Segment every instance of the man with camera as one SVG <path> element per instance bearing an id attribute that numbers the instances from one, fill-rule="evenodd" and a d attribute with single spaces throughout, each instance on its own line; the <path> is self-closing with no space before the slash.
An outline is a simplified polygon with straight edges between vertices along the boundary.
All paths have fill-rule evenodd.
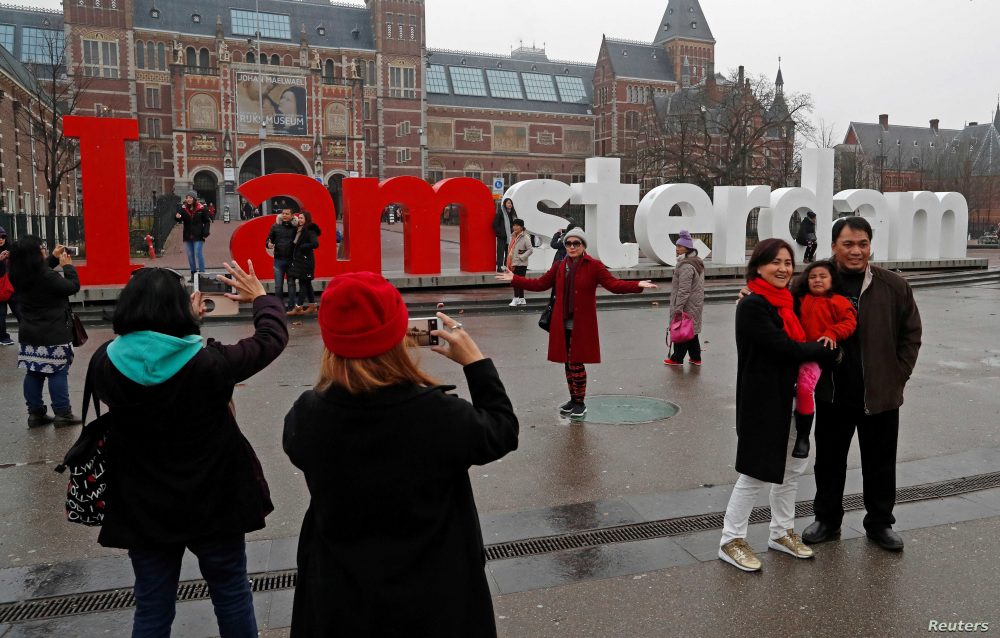
<path id="1" fill-rule="evenodd" d="M 183 224 L 183 232 L 182 237 L 191 273 L 191 282 L 193 283 L 197 272 L 205 272 L 204 243 L 210 233 L 211 219 L 204 205 L 199 202 L 197 192 L 192 190 L 187 193 L 178 211 L 175 215 L 176 223 Z"/>
<path id="2" fill-rule="evenodd" d="M 284 300 L 284 282 L 287 271 L 293 258 L 296 234 L 296 219 L 291 208 L 283 208 L 278 216 L 278 220 L 270 229 L 266 242 L 267 250 L 273 250 L 273 260 L 275 295 L 280 299 Z M 285 303 L 286 311 L 294 309 L 291 298 Z"/>

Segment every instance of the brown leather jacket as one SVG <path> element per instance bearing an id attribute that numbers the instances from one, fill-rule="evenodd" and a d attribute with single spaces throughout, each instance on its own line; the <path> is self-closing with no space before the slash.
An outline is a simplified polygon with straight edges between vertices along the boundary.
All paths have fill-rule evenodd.
<path id="1" fill-rule="evenodd" d="M 899 408 L 903 402 L 903 391 L 916 363 L 921 342 L 922 327 L 919 311 L 914 300 L 911 286 L 900 276 L 883 268 L 869 265 L 860 295 L 857 334 L 860 342 L 864 378 L 865 414 L 875 414 Z M 836 402 L 836 391 L 829 372 L 825 372 L 816 390 L 816 398 L 828 402 Z"/>

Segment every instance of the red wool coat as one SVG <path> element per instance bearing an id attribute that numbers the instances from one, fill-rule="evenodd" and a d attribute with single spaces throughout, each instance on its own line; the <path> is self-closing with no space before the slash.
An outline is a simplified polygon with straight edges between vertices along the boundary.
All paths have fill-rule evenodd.
<path id="1" fill-rule="evenodd" d="M 598 285 L 615 294 L 641 293 L 643 289 L 634 281 L 619 280 L 610 273 L 604 264 L 584 253 L 574 277 L 572 346 L 569 363 L 600 363 L 600 349 L 596 309 L 596 289 Z M 564 296 L 566 272 L 565 261 L 554 263 L 548 272 L 536 279 L 514 275 L 512 287 L 538 292 L 555 288 L 556 292 L 552 315 L 552 328 L 549 333 L 548 359 L 553 362 L 567 363 L 565 330 L 561 329 L 564 315 Z"/>
<path id="2" fill-rule="evenodd" d="M 807 293 L 801 300 L 799 309 L 800 319 L 808 341 L 815 341 L 822 336 L 827 336 L 838 342 L 845 340 L 854 332 L 857 326 L 857 313 L 852 304 L 846 297 L 838 294 L 832 294 L 828 296 L 818 296 Z"/>

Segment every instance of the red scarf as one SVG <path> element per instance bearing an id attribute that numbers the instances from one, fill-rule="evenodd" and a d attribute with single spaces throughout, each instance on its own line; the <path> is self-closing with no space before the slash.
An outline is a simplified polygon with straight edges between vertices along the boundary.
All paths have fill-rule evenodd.
<path id="1" fill-rule="evenodd" d="M 784 330 L 791 340 L 798 342 L 806 342 L 805 332 L 798 318 L 794 312 L 794 300 L 787 287 L 777 288 L 761 278 L 757 278 L 748 282 L 748 287 L 752 292 L 765 298 L 776 309 L 783 322 Z"/>

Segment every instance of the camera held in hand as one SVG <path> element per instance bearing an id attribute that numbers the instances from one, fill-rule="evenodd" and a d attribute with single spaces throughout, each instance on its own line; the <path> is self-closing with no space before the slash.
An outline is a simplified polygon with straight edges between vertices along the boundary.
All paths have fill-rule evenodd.
<path id="1" fill-rule="evenodd" d="M 218 279 L 216 274 L 199 273 L 195 279 L 195 290 L 201 292 L 203 296 L 203 304 L 206 316 L 232 316 L 239 314 L 239 303 L 225 296 L 226 293 L 234 292 L 232 288 Z"/>

